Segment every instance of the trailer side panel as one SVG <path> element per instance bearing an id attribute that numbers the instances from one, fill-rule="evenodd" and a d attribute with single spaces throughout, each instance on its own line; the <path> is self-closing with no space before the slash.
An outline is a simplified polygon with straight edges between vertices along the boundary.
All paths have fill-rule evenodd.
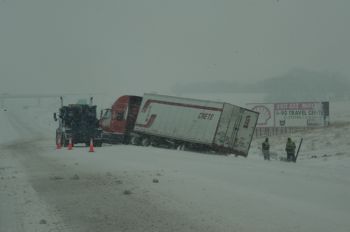
<path id="1" fill-rule="evenodd" d="M 145 94 L 139 111 L 134 130 L 141 133 L 191 142 L 211 145 L 213 141 L 217 127 L 223 108 L 223 103 L 193 99 L 182 98 L 152 94 Z"/>

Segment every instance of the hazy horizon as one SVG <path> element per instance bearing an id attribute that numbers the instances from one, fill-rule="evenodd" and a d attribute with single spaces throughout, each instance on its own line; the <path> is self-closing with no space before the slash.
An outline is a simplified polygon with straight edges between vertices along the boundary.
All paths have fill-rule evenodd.
<path id="1" fill-rule="evenodd" d="M 59 1 L 47 0 L 1 0 L 0 5 L 0 29 L 1 33 L 0 54 L 0 93 L 68 93 L 99 92 L 122 94 L 139 94 L 152 91 L 168 94 L 173 86 L 179 83 L 210 81 L 215 80 L 248 83 L 283 75 L 295 67 L 318 72 L 328 71 L 338 72 L 350 79 L 350 48 L 348 44 L 350 33 L 348 29 L 350 1 L 306 0 L 237 0 L 233 1 L 187 0 L 170 1 L 152 0 L 147 1 L 137 0 L 124 1 L 114 0 L 63 0 Z"/>

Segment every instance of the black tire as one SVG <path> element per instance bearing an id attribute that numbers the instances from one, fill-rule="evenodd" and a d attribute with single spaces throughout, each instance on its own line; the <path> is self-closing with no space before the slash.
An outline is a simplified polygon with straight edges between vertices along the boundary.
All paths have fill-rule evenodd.
<path id="1" fill-rule="evenodd" d="M 132 136 L 130 140 L 130 143 L 133 145 L 139 145 L 140 141 L 140 139 L 138 137 L 134 136 Z"/>
<path id="2" fill-rule="evenodd" d="M 54 144 L 58 145 L 60 143 L 61 146 L 62 144 L 62 138 L 59 142 L 59 136 L 56 132 L 56 136 L 55 140 L 56 138 L 56 143 Z"/>
<path id="3" fill-rule="evenodd" d="M 59 145 L 63 146 L 64 142 L 63 134 L 56 131 L 56 145 L 61 144 Z"/>
<path id="4" fill-rule="evenodd" d="M 150 146 L 151 142 L 150 138 L 146 137 L 144 137 L 143 139 L 142 137 L 141 144 L 142 146 L 146 146 L 144 147 Z"/>
<path id="5" fill-rule="evenodd" d="M 101 147 L 102 146 L 102 142 L 100 141 L 96 142 L 94 144 L 95 147 Z"/>
<path id="6" fill-rule="evenodd" d="M 184 144 L 180 144 L 177 148 L 177 150 L 184 151 L 186 150 L 186 145 Z"/>
<path id="7" fill-rule="evenodd" d="M 125 136 L 124 137 L 122 143 L 126 145 L 130 144 L 131 138 L 131 137 L 127 135 Z"/>
<path id="8" fill-rule="evenodd" d="M 62 135 L 61 142 L 62 140 L 62 145 L 65 147 L 67 147 L 69 143 L 69 141 L 66 137 Z"/>

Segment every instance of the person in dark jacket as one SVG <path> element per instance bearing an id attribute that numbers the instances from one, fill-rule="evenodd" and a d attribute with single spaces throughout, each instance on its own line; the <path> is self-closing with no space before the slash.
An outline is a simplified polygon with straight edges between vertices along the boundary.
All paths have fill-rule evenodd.
<path id="1" fill-rule="evenodd" d="M 295 162 L 295 151 L 296 147 L 295 143 L 290 139 L 292 138 L 288 138 L 287 141 L 285 151 L 286 149 L 287 157 L 287 161 L 291 161 Z"/>
<path id="2" fill-rule="evenodd" d="M 262 151 L 264 158 L 264 160 L 270 160 L 270 147 L 268 138 L 266 138 L 264 142 L 262 144 Z"/>

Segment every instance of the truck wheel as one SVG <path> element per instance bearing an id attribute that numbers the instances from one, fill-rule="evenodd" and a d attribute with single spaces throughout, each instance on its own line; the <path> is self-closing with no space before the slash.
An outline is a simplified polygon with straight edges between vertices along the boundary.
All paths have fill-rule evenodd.
<path id="1" fill-rule="evenodd" d="M 62 135 L 61 140 L 61 145 L 62 143 L 63 147 L 67 147 L 69 143 L 69 139 L 68 141 L 64 135 Z"/>
<path id="2" fill-rule="evenodd" d="M 146 137 L 142 139 L 141 144 L 143 146 L 149 146 L 151 143 L 150 139 L 147 137 Z"/>
<path id="3" fill-rule="evenodd" d="M 130 140 L 130 143 L 133 145 L 139 145 L 139 138 L 134 136 L 132 136 Z"/>
<path id="4" fill-rule="evenodd" d="M 100 141 L 94 143 L 95 147 L 101 147 L 102 146 L 102 142 Z"/>
<path id="5" fill-rule="evenodd" d="M 62 135 L 60 140 L 60 135 L 56 134 L 56 145 L 60 144 L 62 147 L 62 142 L 63 144 L 62 139 Z"/>

